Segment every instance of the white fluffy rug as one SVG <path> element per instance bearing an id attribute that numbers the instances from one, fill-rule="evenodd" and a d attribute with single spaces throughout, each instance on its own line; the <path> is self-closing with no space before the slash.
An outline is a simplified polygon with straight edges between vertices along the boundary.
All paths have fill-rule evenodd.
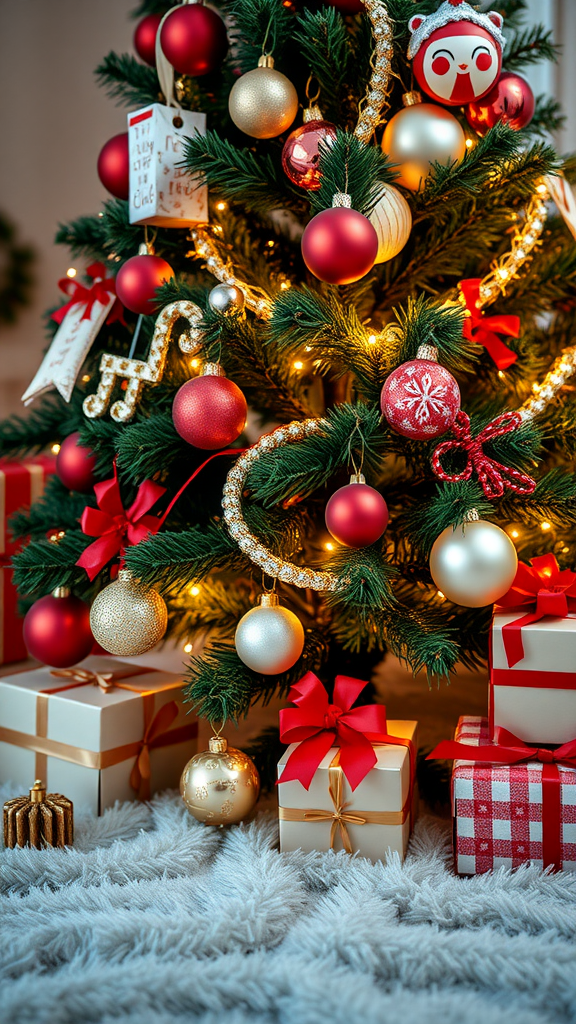
<path id="1" fill-rule="evenodd" d="M 264 814 L 252 824 L 220 832 L 200 826 L 187 814 L 176 795 L 168 794 L 147 805 L 130 804 L 110 809 L 101 819 L 78 818 L 73 851 L 3 851 L 0 857 L 2 887 L 0 937 L 0 1018 L 11 1024 L 114 1024 L 413 1024 L 559 1024 L 576 1021 L 576 875 L 546 875 L 532 868 L 460 880 L 451 873 L 448 823 L 429 818 L 420 819 L 404 866 L 395 855 L 385 867 L 340 854 L 278 854 L 275 820 Z"/>

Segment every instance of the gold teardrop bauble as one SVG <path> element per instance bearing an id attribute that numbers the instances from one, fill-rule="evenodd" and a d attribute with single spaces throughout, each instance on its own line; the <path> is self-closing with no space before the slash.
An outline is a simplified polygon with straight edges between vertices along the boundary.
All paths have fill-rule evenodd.
<path id="1" fill-rule="evenodd" d="M 136 656 L 147 652 L 161 640 L 167 630 L 167 609 L 164 600 L 156 590 L 142 585 L 135 580 L 129 570 L 120 570 L 116 581 L 110 584 L 99 593 L 93 603 L 90 612 L 90 624 L 94 638 L 106 652 L 120 656 Z"/>
<path id="2" fill-rule="evenodd" d="M 243 132 L 252 137 L 260 139 L 274 138 L 287 130 L 295 119 L 298 109 L 298 96 L 294 86 L 287 77 L 272 67 L 260 66 L 242 75 L 232 88 L 229 98 L 229 112 L 234 123 Z"/>
<path id="3" fill-rule="evenodd" d="M 401 193 L 392 186 L 386 185 L 383 190 L 383 194 L 370 214 L 369 219 L 376 231 L 378 238 L 378 251 L 375 263 L 386 262 L 394 257 L 403 249 L 409 238 L 412 225 L 412 216 L 409 204 Z"/>
<path id="4" fill-rule="evenodd" d="M 423 188 L 433 162 L 448 164 L 461 159 L 466 151 L 466 142 L 463 129 L 452 113 L 437 105 L 430 103 L 415 103 L 398 111 L 386 125 L 382 142 L 382 148 L 392 164 L 399 165 L 393 169 L 399 172 L 396 183 L 413 191 Z"/>
<path id="5" fill-rule="evenodd" d="M 259 796 L 260 782 L 258 772 L 252 760 L 242 751 L 228 747 L 226 740 L 220 737 L 212 737 L 209 742 L 209 749 L 196 754 L 185 766 L 180 783 L 180 792 L 188 811 L 199 821 L 212 825 L 228 825 L 240 822 L 253 810 Z"/>

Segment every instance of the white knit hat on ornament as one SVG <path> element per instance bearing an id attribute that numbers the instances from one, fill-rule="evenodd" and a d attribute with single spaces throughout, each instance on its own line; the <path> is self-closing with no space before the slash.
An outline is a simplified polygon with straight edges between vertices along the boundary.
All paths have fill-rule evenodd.
<path id="1" fill-rule="evenodd" d="M 418 52 L 423 42 L 427 40 L 434 31 L 453 22 L 468 21 L 481 27 L 492 35 L 502 49 L 505 44 L 505 38 L 502 34 L 501 29 L 503 22 L 502 15 L 494 11 L 482 13 L 477 11 L 464 0 L 445 0 L 436 12 L 428 16 L 416 14 L 409 20 L 409 28 L 412 33 L 407 53 L 408 59 L 413 59 Z"/>

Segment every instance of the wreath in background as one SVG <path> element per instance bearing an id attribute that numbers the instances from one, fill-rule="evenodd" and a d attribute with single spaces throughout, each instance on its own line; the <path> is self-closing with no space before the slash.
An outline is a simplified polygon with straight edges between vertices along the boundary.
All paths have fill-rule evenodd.
<path id="1" fill-rule="evenodd" d="M 30 301 L 30 293 L 33 282 L 32 265 L 35 259 L 34 250 L 29 246 L 18 243 L 15 226 L 0 213 L 0 324 L 13 324 L 16 320 L 20 309 L 28 305 Z"/>

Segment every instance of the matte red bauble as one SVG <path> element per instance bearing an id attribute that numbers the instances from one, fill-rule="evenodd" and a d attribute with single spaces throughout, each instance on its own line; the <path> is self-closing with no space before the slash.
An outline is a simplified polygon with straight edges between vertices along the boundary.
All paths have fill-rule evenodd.
<path id="1" fill-rule="evenodd" d="M 62 443 L 56 461 L 56 472 L 63 485 L 69 489 L 77 492 L 86 494 L 92 492 L 96 480 L 94 473 L 96 458 L 88 447 L 79 444 L 79 433 L 75 432 L 67 437 Z"/>
<path id="2" fill-rule="evenodd" d="M 70 594 L 67 588 L 57 588 L 53 593 L 36 601 L 26 614 L 23 630 L 25 644 L 31 656 L 53 668 L 65 668 L 75 665 L 90 654 L 94 642 L 90 626 L 90 613 L 89 606 L 79 598 Z"/>
<path id="3" fill-rule="evenodd" d="M 238 386 L 224 376 L 221 367 L 217 364 L 207 364 L 202 375 L 188 381 L 179 389 L 175 397 L 172 410 L 174 426 L 180 436 L 191 445 L 201 449 L 212 450 L 226 447 L 238 438 L 245 427 L 247 415 L 247 403 L 244 395 Z"/>
<path id="4" fill-rule="evenodd" d="M 420 88 L 439 103 L 458 106 L 472 102 L 487 94 L 496 82 L 500 73 L 504 38 L 501 33 L 502 15 L 494 11 L 480 13 L 463 0 L 446 0 L 436 12 L 428 16 L 416 14 L 409 20 L 409 28 L 412 34 L 408 50 L 408 58 L 413 60 L 413 72 Z"/>
<path id="5" fill-rule="evenodd" d="M 344 207 L 333 207 L 318 214 L 307 224 L 302 237 L 302 255 L 307 268 L 319 279 L 328 283 L 342 285 L 357 281 L 370 271 L 374 264 L 378 251 L 378 236 L 370 221 L 357 211 Z"/>
<path id="6" fill-rule="evenodd" d="M 329 122 L 320 119 L 308 121 L 289 135 L 284 145 L 282 153 L 282 165 L 284 171 L 293 184 L 308 190 L 317 190 L 320 186 L 321 176 L 319 168 L 319 143 L 336 138 L 336 127 Z"/>
<path id="7" fill-rule="evenodd" d="M 390 426 L 404 436 L 421 440 L 437 437 L 450 428 L 460 408 L 460 394 L 457 382 L 449 371 L 437 363 L 437 351 L 433 346 L 423 345 L 418 350 L 417 358 L 401 365 L 387 377 L 381 393 L 381 409 Z"/>
<path id="8" fill-rule="evenodd" d="M 468 122 L 478 135 L 483 136 L 500 121 L 515 130 L 520 130 L 527 126 L 532 119 L 535 108 L 535 97 L 530 85 L 521 75 L 510 72 L 503 72 L 492 90 L 480 100 L 470 103 L 466 108 L 466 115 Z"/>
<path id="9" fill-rule="evenodd" d="M 366 10 L 364 3 L 360 0 L 326 0 L 328 6 L 334 7 L 343 14 L 357 14 Z"/>
<path id="10" fill-rule="evenodd" d="M 161 46 L 165 56 L 178 73 L 195 77 L 207 74 L 217 69 L 223 61 L 228 49 L 228 41 L 224 22 L 214 10 L 205 6 L 200 2 L 184 4 L 171 12 L 166 18 L 160 31 Z"/>
<path id="11" fill-rule="evenodd" d="M 146 63 L 153 67 L 157 66 L 155 53 L 157 32 L 162 18 L 162 14 L 149 14 L 142 19 L 136 27 L 134 34 L 133 41 L 134 47 L 139 57 Z"/>
<path id="12" fill-rule="evenodd" d="M 359 474 L 351 476 L 351 482 L 334 493 L 329 500 L 325 512 L 326 525 L 331 535 L 338 541 L 346 546 L 359 548 L 373 544 L 381 537 L 386 528 L 389 516 L 386 502 L 379 492 L 365 483 L 363 475 Z"/>
<path id="13" fill-rule="evenodd" d="M 163 259 L 157 256 L 148 254 L 139 254 L 127 260 L 120 269 L 116 278 L 116 292 L 118 298 L 126 308 L 137 314 L 150 315 L 154 314 L 156 305 L 155 300 L 156 291 L 166 282 L 174 278 L 174 272 L 168 263 Z"/>
<path id="14" fill-rule="evenodd" d="M 97 168 L 98 175 L 102 184 L 115 197 L 127 201 L 129 194 L 129 162 L 128 133 L 121 133 L 111 138 L 103 147 L 98 157 Z"/>

